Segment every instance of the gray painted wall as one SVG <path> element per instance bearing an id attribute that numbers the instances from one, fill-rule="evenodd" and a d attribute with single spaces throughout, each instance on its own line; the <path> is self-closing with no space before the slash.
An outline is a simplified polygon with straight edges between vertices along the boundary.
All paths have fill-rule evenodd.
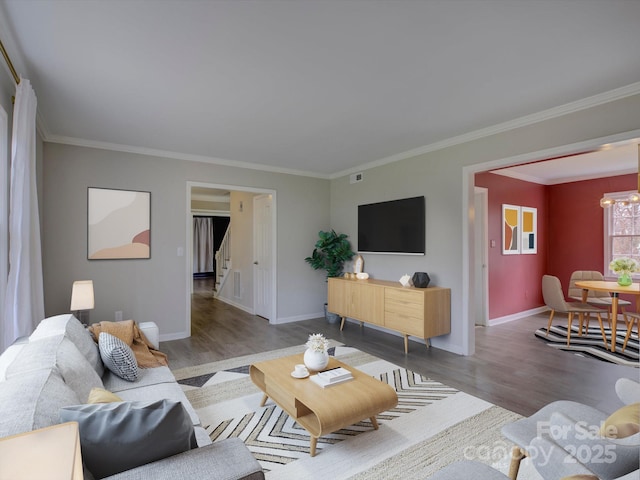
<path id="1" fill-rule="evenodd" d="M 114 312 L 121 309 L 125 319 L 132 318 L 139 322 L 156 321 L 163 339 L 178 338 L 185 335 L 188 294 L 186 278 L 190 269 L 187 259 L 187 181 L 268 189 L 277 191 L 277 321 L 314 317 L 321 314 L 326 297 L 324 278 L 309 268 L 303 259 L 309 254 L 319 229 L 329 229 L 329 184 L 326 180 L 208 164 L 50 143 L 46 143 L 44 150 L 44 247 L 43 258 L 45 289 L 45 311 L 48 316 L 69 311 L 71 285 L 75 279 L 93 279 L 97 306 L 91 313 L 91 321 L 114 320 Z M 88 261 L 86 257 L 87 219 L 87 190 L 88 186 L 151 191 L 151 260 L 116 260 Z M 186 252 L 182 258 L 176 254 L 180 246 Z"/>
<path id="2" fill-rule="evenodd" d="M 472 352 L 473 331 L 463 306 L 473 294 L 473 286 L 466 284 L 470 272 L 464 269 L 467 245 L 464 239 L 471 205 L 466 191 L 470 168 L 490 161 L 495 167 L 505 159 L 640 129 L 640 94 L 506 132 L 364 171 L 364 182 L 350 186 L 346 176 L 331 181 L 124 153 L 46 143 L 44 151 L 44 257 L 46 314 L 50 315 L 68 311 L 71 283 L 76 279 L 93 278 L 96 288 L 96 308 L 92 313 L 92 321 L 113 320 L 115 310 L 123 310 L 126 318 L 157 322 L 163 338 L 177 338 L 184 334 L 187 293 L 185 278 L 186 259 L 176 255 L 177 247 L 186 247 L 186 181 L 194 181 L 277 190 L 277 283 L 278 321 L 305 319 L 319 315 L 327 295 L 323 274 L 310 269 L 303 259 L 311 253 L 318 230 L 332 228 L 348 234 L 356 248 L 358 204 L 425 194 L 427 209 L 427 254 L 421 257 L 365 255 L 365 268 L 374 278 L 397 279 L 405 273 L 428 271 L 434 284 L 452 288 L 452 334 L 433 341 L 435 346 L 459 353 Z M 144 261 L 86 261 L 86 190 L 88 186 L 152 191 L 152 259 Z"/>
<path id="3" fill-rule="evenodd" d="M 380 255 L 364 254 L 364 270 L 374 278 L 397 281 L 404 273 L 412 274 L 417 271 L 427 271 L 432 279 L 432 284 L 451 288 L 452 331 L 450 335 L 435 338 L 433 345 L 458 353 L 473 353 L 473 328 L 463 310 L 463 305 L 473 299 L 473 291 L 465 292 L 463 286 L 469 272 L 463 271 L 463 259 L 467 253 L 463 240 L 464 224 L 469 222 L 467 212 L 471 211 L 472 203 L 463 205 L 466 167 L 630 131 L 640 129 L 640 95 L 631 97 L 531 125 L 411 158 L 406 160 L 366 170 L 362 182 L 350 185 L 348 176 L 335 179 L 331 184 L 331 224 L 334 229 L 347 234 L 354 240 L 352 248 L 357 249 L 357 205 L 361 204 L 421 195 L 426 196 L 426 256 Z"/>

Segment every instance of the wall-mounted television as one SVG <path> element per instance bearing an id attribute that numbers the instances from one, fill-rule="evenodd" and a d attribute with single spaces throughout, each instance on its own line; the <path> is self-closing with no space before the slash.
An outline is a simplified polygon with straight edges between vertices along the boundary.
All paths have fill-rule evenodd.
<path id="1" fill-rule="evenodd" d="M 358 205 L 358 252 L 365 253 L 406 254 L 425 255 L 425 196 L 414 197 L 362 205 Z"/>

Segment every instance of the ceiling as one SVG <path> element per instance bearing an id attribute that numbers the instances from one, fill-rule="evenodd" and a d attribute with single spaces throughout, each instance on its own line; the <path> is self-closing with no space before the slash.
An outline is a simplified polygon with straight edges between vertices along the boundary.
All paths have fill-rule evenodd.
<path id="1" fill-rule="evenodd" d="M 530 163 L 491 171 L 494 173 L 544 185 L 550 185 L 625 174 L 638 173 L 640 165 L 640 150 L 638 146 L 640 139 L 629 139 L 631 140 L 604 146 L 596 151 L 555 159 Z"/>
<path id="2" fill-rule="evenodd" d="M 371 164 L 396 160 L 495 128 L 507 129 L 515 119 L 535 121 L 536 114 L 612 91 L 639 92 L 640 1 L 619 0 L 575 2 L 568 0 L 344 0 L 340 1 L 280 0 L 141 1 L 71 0 L 0 0 L 0 36 L 19 73 L 31 80 L 38 97 L 39 125 L 45 140 L 267 169 L 329 178 Z"/>

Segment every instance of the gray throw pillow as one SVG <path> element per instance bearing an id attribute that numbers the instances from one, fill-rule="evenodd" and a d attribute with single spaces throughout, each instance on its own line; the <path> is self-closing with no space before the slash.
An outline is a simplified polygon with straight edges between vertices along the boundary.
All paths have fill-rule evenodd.
<path id="1" fill-rule="evenodd" d="M 98 341 L 100 355 L 105 366 L 112 372 L 125 380 L 133 382 L 138 378 L 138 365 L 134 354 L 130 347 L 124 342 L 118 338 L 106 332 L 101 332 Z"/>
<path id="2" fill-rule="evenodd" d="M 102 478 L 189 450 L 197 446 L 193 425 L 181 402 L 166 400 L 151 402 L 120 402 L 99 404 L 75 405 L 61 408 L 59 414 L 61 422 L 75 421 L 79 423 L 80 438 L 83 460 L 89 471 L 97 478 Z"/>

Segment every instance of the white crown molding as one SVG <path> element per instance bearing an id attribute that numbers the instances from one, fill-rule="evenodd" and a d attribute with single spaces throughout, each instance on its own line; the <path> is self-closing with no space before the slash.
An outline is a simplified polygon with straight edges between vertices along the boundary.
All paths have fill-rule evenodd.
<path id="1" fill-rule="evenodd" d="M 421 155 L 471 141 L 508 131 L 565 115 L 597 106 L 634 95 L 640 94 L 640 81 L 626 86 L 562 105 L 536 113 L 457 136 L 384 158 L 357 166 L 331 175 L 331 180 L 364 170 L 381 166 Z"/>
<path id="2" fill-rule="evenodd" d="M 167 158 L 264 171 L 265 172 L 286 174 L 331 180 L 362 171 L 385 165 L 504 132 L 533 124 L 622 99 L 633 95 L 640 94 L 640 81 L 623 87 L 512 120 L 457 136 L 393 155 L 332 174 L 322 174 L 306 171 L 217 158 L 134 146 L 88 140 L 72 137 L 49 134 L 44 121 L 38 117 L 38 128 L 46 142 L 63 144 Z"/>
<path id="3" fill-rule="evenodd" d="M 52 143 L 71 145 L 106 150 L 117 151 L 142 155 L 213 164 L 232 167 L 257 170 L 265 172 L 285 174 L 318 178 L 325 179 L 329 179 L 329 175 L 321 174 L 299 170 L 272 166 L 239 161 L 229 160 L 212 157 L 168 151 L 156 149 L 89 140 L 72 137 L 55 135 L 50 135 L 45 138 L 45 141 Z"/>
<path id="4" fill-rule="evenodd" d="M 542 179 L 542 178 L 513 171 L 507 170 L 499 170 L 491 171 L 490 173 L 496 174 L 532 183 L 543 185 L 553 185 L 581 181 L 603 178 L 629 174 L 636 174 L 638 169 L 625 169 L 620 171 L 601 173 L 596 173 L 585 175 L 567 177 L 549 180 Z"/>

